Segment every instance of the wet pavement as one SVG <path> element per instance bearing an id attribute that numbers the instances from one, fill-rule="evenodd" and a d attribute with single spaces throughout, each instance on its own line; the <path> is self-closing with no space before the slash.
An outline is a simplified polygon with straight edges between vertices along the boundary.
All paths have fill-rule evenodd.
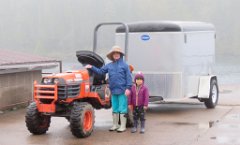
<path id="1" fill-rule="evenodd" d="M 206 109 L 205 106 L 197 101 L 192 100 L 180 103 L 160 104 L 156 103 L 154 104 L 150 104 L 149 110 L 147 111 L 146 132 L 145 134 L 136 133 L 134 134 L 130 133 L 130 129 L 123 133 L 109 132 L 108 130 L 111 126 L 111 110 L 97 110 L 95 114 L 96 115 L 96 119 L 94 131 L 90 137 L 82 139 L 75 138 L 71 133 L 68 121 L 64 118 L 58 118 L 56 117 L 52 118 L 51 125 L 46 135 L 31 135 L 26 128 L 24 120 L 25 109 L 20 109 L 0 113 L 0 145 L 240 145 L 240 141 L 239 137 L 240 133 L 240 86 L 225 86 L 220 88 L 221 96 L 220 95 L 219 105 L 214 109 Z"/>

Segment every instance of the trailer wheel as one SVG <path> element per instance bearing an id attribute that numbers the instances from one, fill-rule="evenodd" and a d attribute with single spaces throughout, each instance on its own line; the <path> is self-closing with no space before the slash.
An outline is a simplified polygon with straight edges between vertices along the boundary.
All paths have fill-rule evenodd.
<path id="1" fill-rule="evenodd" d="M 70 125 L 71 131 L 73 135 L 79 138 L 84 138 L 90 136 L 93 131 L 94 121 L 95 116 L 94 115 L 94 110 L 91 104 L 84 102 L 80 102 L 78 103 L 74 103 L 74 105 L 71 111 L 70 121 Z"/>
<path id="2" fill-rule="evenodd" d="M 218 102 L 219 92 L 218 86 L 216 78 L 212 78 L 210 84 L 210 90 L 209 97 L 208 99 L 204 99 L 205 106 L 210 109 L 212 108 L 216 108 L 214 107 L 216 106 Z"/>
<path id="3" fill-rule="evenodd" d="M 33 134 L 39 135 L 41 134 L 45 134 L 47 131 L 50 125 L 51 120 L 51 116 L 44 115 L 38 112 L 36 103 L 34 102 L 32 103 L 28 106 L 27 111 L 25 117 L 25 119 L 26 125 L 29 131 Z"/>

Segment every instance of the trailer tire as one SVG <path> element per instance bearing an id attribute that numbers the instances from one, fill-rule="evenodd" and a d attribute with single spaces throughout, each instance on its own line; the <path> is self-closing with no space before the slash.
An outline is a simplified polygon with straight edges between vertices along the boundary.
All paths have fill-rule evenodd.
<path id="1" fill-rule="evenodd" d="M 205 105 L 208 109 L 212 109 L 215 108 L 216 104 L 217 106 L 219 95 L 219 90 L 217 80 L 216 78 L 212 78 L 210 84 L 210 88 L 209 97 L 208 99 L 204 99 L 204 103 Z"/>
<path id="2" fill-rule="evenodd" d="M 91 104 L 90 104 L 86 102 L 75 102 L 71 111 L 70 120 L 70 126 L 72 134 L 78 138 L 84 138 L 90 136 L 93 131 L 95 115 L 94 117 L 94 110 Z"/>
<path id="3" fill-rule="evenodd" d="M 36 103 L 34 102 L 32 103 L 28 106 L 26 113 L 25 118 L 26 125 L 28 129 L 31 133 L 36 135 L 45 134 L 47 131 L 50 125 L 51 120 L 51 116 L 44 115 L 39 112 L 38 112 Z"/>

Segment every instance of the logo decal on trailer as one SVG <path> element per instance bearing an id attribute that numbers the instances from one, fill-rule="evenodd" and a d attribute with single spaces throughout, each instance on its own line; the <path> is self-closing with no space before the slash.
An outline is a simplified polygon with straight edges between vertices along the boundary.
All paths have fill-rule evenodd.
<path id="1" fill-rule="evenodd" d="M 141 38 L 143 41 L 147 41 L 150 40 L 150 36 L 145 34 L 141 36 Z"/>

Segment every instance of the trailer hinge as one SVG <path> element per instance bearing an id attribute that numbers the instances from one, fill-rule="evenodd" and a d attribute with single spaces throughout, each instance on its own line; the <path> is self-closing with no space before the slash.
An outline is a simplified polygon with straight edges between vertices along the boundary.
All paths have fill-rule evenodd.
<path id="1" fill-rule="evenodd" d="M 187 43 L 187 36 L 188 35 L 184 34 L 184 43 Z"/>

